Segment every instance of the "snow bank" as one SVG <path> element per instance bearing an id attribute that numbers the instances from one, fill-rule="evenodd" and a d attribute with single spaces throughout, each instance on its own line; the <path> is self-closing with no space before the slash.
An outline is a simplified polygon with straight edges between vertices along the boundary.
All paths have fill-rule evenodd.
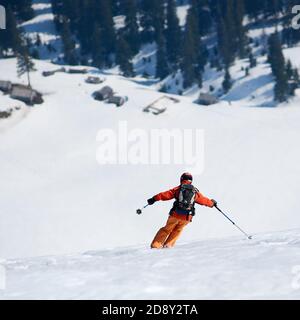
<path id="1" fill-rule="evenodd" d="M 172 249 L 165 249 L 157 251 L 140 246 L 93 251 L 65 256 L 52 256 L 32 259 L 14 260 L 9 260 L 3 263 L 6 271 L 6 289 L 0 291 L 0 299 L 298 299 L 300 290 L 300 234 L 299 230 L 285 232 L 256 235 L 253 240 L 248 240 L 237 238 L 196 242 L 183 244 Z"/>

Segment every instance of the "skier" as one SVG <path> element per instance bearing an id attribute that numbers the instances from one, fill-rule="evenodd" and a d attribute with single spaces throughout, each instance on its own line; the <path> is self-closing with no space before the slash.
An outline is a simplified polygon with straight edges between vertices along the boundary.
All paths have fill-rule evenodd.
<path id="1" fill-rule="evenodd" d="M 149 205 L 153 205 L 157 201 L 167 201 L 175 198 L 175 201 L 170 211 L 166 225 L 158 231 L 151 244 L 151 248 L 169 248 L 174 246 L 181 233 L 185 226 L 191 222 L 195 212 L 194 203 L 207 206 L 212 208 L 217 205 L 216 201 L 212 199 L 211 200 L 203 196 L 192 184 L 193 176 L 189 173 L 182 173 L 180 180 L 180 185 L 167 191 L 158 194 L 147 200 Z"/>

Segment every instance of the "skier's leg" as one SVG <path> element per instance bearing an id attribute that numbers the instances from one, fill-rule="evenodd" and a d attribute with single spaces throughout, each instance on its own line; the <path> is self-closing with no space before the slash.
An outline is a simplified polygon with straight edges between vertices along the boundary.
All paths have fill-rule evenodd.
<path id="1" fill-rule="evenodd" d="M 171 216 L 170 215 L 165 226 L 163 227 L 158 231 L 151 244 L 151 248 L 162 248 L 164 243 L 176 226 L 179 220 Z"/>
<path id="2" fill-rule="evenodd" d="M 183 220 L 179 222 L 170 234 L 165 243 L 164 246 L 165 247 L 169 248 L 174 246 L 176 242 L 180 236 L 185 226 L 190 222 L 186 221 L 183 221 Z"/>

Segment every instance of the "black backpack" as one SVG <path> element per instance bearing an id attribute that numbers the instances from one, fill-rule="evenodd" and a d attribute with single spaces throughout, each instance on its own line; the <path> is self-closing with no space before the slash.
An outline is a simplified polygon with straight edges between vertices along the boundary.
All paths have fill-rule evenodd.
<path id="1" fill-rule="evenodd" d="M 195 203 L 195 197 L 198 190 L 192 185 L 190 184 L 181 184 L 179 192 L 178 197 L 176 200 L 172 209 L 177 209 L 185 211 L 187 215 L 191 214 L 194 215 L 195 213 L 194 205 Z"/>

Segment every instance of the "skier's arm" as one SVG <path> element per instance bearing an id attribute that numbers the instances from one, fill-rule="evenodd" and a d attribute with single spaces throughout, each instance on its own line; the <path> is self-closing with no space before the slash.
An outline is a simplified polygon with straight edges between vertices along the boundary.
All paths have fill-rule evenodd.
<path id="1" fill-rule="evenodd" d="M 176 190 L 179 188 L 177 187 L 175 188 L 174 188 L 164 192 L 162 192 L 156 195 L 149 199 L 148 200 L 148 204 L 150 204 L 150 205 L 157 201 L 165 201 L 170 200 L 175 198 Z"/>
<path id="2" fill-rule="evenodd" d="M 195 199 L 195 203 L 206 206 L 211 207 L 211 208 L 214 207 L 215 203 L 216 203 L 215 201 L 208 198 L 204 196 L 199 192 L 197 192 L 196 195 Z"/>
<path id="3" fill-rule="evenodd" d="M 175 196 L 176 188 L 174 188 L 167 191 L 163 192 L 162 192 L 154 196 L 154 199 L 157 201 L 161 201 L 159 200 L 164 201 L 170 200 L 174 198 L 175 198 Z"/>

